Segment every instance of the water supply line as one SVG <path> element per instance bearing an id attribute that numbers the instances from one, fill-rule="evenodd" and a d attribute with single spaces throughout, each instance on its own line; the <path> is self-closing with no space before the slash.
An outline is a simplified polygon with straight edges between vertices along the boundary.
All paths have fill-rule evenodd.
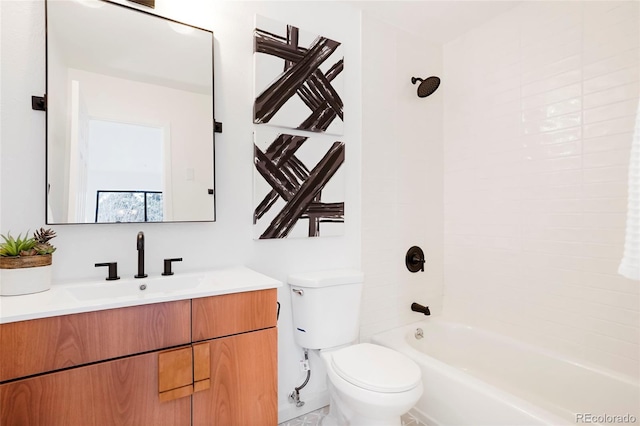
<path id="1" fill-rule="evenodd" d="M 299 386 L 294 388 L 294 390 L 289 396 L 290 402 L 295 403 L 296 407 L 300 408 L 306 403 L 300 399 L 300 390 L 304 388 L 308 384 L 311 375 L 311 371 L 309 366 L 308 349 L 304 347 L 304 360 L 302 363 L 307 372 L 306 378 L 303 383 Z"/>

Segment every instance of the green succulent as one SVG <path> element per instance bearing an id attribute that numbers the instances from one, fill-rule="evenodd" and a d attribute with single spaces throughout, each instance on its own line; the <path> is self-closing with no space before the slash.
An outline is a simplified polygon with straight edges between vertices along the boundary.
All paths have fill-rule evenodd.
<path id="1" fill-rule="evenodd" d="M 7 257 L 14 257 L 24 255 L 32 255 L 37 242 L 34 238 L 27 237 L 28 233 L 23 238 L 21 233 L 15 238 L 9 233 L 6 235 L 0 235 L 5 242 L 0 243 L 0 256 Z"/>
<path id="2" fill-rule="evenodd" d="M 23 238 L 21 233 L 15 238 L 9 233 L 0 236 L 5 241 L 0 243 L 0 256 L 5 257 L 44 255 L 52 253 L 57 249 L 48 242 L 57 235 L 52 229 L 45 230 L 43 228 L 35 232 L 33 237 L 28 237 L 29 233 L 28 231 Z"/>

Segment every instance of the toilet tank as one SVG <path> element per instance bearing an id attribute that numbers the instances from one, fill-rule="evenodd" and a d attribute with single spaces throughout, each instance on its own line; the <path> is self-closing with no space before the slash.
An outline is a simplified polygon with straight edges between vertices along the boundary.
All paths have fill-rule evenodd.
<path id="1" fill-rule="evenodd" d="M 288 278 L 291 293 L 293 317 L 294 338 L 297 344 L 304 348 L 313 349 L 324 349 L 351 343 L 358 338 L 360 305 L 363 281 L 363 273 L 357 270 L 347 269 L 341 269 L 291 274 Z"/>

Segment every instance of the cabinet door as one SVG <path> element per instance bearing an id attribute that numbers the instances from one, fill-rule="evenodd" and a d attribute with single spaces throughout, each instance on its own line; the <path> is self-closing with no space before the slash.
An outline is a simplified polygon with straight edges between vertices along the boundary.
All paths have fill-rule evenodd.
<path id="1" fill-rule="evenodd" d="M 226 337 L 208 341 L 209 347 L 211 372 L 209 389 L 193 393 L 193 425 L 198 426 L 208 425 L 225 426 L 275 426 L 277 422 L 277 328 L 269 328 L 263 330 Z"/>
<path id="2" fill-rule="evenodd" d="M 142 426 L 146 425 L 153 426 L 188 426 L 191 422 L 191 399 L 187 397 L 164 402 L 160 402 L 158 376 L 158 352 L 150 353 L 53 373 L 0 385 L 0 425 L 5 426 Z"/>

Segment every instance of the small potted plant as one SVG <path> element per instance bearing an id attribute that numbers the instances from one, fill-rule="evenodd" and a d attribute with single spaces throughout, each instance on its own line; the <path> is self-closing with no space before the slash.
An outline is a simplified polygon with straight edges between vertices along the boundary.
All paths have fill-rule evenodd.
<path id="1" fill-rule="evenodd" d="M 51 274 L 52 254 L 56 249 L 49 241 L 56 236 L 54 230 L 41 228 L 35 232 L 32 237 L 28 237 L 28 231 L 23 238 L 21 233 L 15 238 L 9 233 L 0 236 L 3 240 L 0 244 L 0 295 L 4 296 L 28 294 L 48 290 L 51 286 Z"/>

